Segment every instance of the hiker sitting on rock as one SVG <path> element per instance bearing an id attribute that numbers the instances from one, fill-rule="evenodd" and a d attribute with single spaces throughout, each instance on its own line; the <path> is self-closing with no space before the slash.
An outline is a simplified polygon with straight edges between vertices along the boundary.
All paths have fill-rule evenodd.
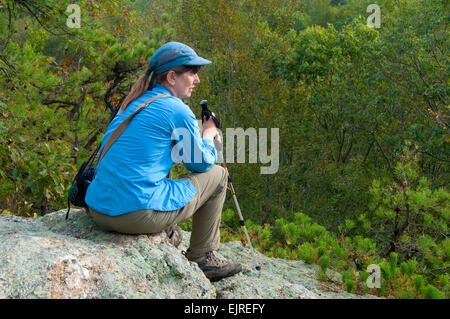
<path id="1" fill-rule="evenodd" d="M 188 260 L 196 262 L 210 280 L 216 280 L 239 273 L 241 265 L 232 261 L 219 259 L 212 253 L 219 248 L 220 238 L 219 226 L 227 188 L 227 173 L 223 167 L 216 165 L 216 151 L 213 140 L 220 137 L 212 118 L 203 122 L 202 129 L 202 138 L 195 116 L 191 110 L 181 99 L 190 97 L 195 84 L 200 82 L 198 75 L 199 68 L 212 62 L 198 56 L 189 46 L 176 42 L 169 42 L 159 48 L 150 59 L 148 71 L 138 79 L 121 105 L 119 112 L 110 124 L 102 140 L 102 149 L 108 139 L 118 126 L 143 103 L 160 94 L 169 95 L 156 99 L 133 118 L 120 136 L 112 145 L 99 164 L 95 177 L 88 189 L 85 199 L 90 214 L 98 226 L 104 230 L 130 234 L 156 233 L 165 230 L 172 242 L 176 247 L 181 243 L 182 231 L 176 224 L 193 216 L 190 246 L 186 253 Z M 166 178 L 174 162 L 173 153 L 179 154 L 183 153 L 182 162 L 188 170 L 193 172 L 177 180 Z M 188 131 L 189 136 L 178 135 Z M 175 153 L 174 146 L 178 148 Z"/>

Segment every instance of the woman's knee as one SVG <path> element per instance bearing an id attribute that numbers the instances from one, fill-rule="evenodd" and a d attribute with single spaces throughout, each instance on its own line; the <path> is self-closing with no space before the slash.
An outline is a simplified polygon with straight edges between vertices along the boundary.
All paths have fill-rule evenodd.
<path id="1" fill-rule="evenodd" d="M 225 168 L 221 166 L 217 165 L 214 165 L 212 169 L 216 170 L 215 175 L 216 175 L 219 182 L 219 186 L 223 187 L 221 188 L 226 188 L 228 179 L 228 176 Z"/>

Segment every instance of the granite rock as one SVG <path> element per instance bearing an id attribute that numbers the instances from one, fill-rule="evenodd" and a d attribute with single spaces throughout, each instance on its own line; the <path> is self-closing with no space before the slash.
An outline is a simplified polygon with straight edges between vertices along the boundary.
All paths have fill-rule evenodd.
<path id="1" fill-rule="evenodd" d="M 361 296 L 348 293 L 336 287 L 325 284 L 316 279 L 317 266 L 295 261 L 269 258 L 257 252 L 254 259 L 248 247 L 243 247 L 242 242 L 229 242 L 221 245 L 216 255 L 241 262 L 244 270 L 237 275 L 212 283 L 206 277 L 196 264 L 187 260 L 181 252 L 188 247 L 190 232 L 183 232 L 183 243 L 177 248 L 170 245 L 165 232 L 149 235 L 128 235 L 102 231 L 95 224 L 89 215 L 82 209 L 72 209 L 69 220 L 65 220 L 65 210 L 57 211 L 38 218 L 26 218 L 9 215 L 0 215 L 0 298 L 106 298 L 110 299 L 121 298 L 149 298 L 158 299 L 175 298 L 200 299 L 223 298 L 227 299 L 290 298 L 313 299 L 320 298 L 374 298 L 369 295 Z M 261 270 L 255 270 L 255 261 L 261 265 Z"/>

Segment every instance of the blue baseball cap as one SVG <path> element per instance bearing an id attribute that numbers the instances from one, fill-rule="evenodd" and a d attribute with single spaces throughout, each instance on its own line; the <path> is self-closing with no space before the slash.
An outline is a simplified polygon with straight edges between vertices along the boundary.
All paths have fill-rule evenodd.
<path id="1" fill-rule="evenodd" d="M 149 67 L 153 70 L 154 74 L 159 74 L 165 72 L 174 68 L 182 65 L 193 66 L 199 66 L 206 65 L 212 62 L 199 56 L 198 56 L 194 50 L 188 46 L 182 43 L 178 42 L 168 42 L 156 50 L 149 61 Z"/>

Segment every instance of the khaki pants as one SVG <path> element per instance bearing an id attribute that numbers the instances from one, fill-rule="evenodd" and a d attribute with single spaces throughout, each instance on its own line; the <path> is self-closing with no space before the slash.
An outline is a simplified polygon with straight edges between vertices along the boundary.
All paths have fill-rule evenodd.
<path id="1" fill-rule="evenodd" d="M 193 216 L 192 227 L 192 231 L 190 241 L 190 250 L 195 254 L 204 253 L 210 251 L 217 250 L 220 243 L 220 232 L 219 228 L 222 210 L 225 199 L 227 187 L 227 175 L 225 169 L 215 164 L 210 170 L 204 173 L 193 173 L 186 175 L 180 178 L 190 182 L 198 191 L 191 200 L 183 207 L 177 210 L 163 212 L 151 210 L 141 210 L 117 216 L 111 216 L 99 213 L 91 208 L 87 209 L 97 225 L 104 230 L 130 234 L 147 234 L 156 233 L 175 225 Z"/>

